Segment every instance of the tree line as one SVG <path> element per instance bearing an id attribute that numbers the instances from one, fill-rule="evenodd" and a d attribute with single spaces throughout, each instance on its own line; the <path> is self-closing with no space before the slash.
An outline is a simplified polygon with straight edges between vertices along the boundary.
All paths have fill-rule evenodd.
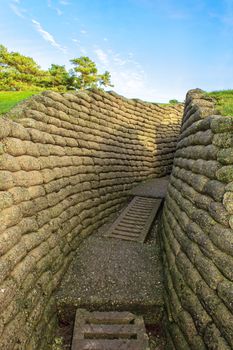
<path id="1" fill-rule="evenodd" d="M 5 46 L 0 45 L 0 91 L 9 91 L 42 90 L 49 89 L 59 91 L 76 90 L 96 87 L 101 88 L 114 85 L 111 84 L 111 74 L 107 71 L 101 74 L 99 73 L 95 63 L 88 56 L 82 56 L 78 58 L 74 58 L 70 60 L 73 68 L 67 71 L 64 65 L 51 64 L 50 68 L 44 70 L 35 62 L 33 58 L 25 56 L 17 52 L 9 52 Z"/>

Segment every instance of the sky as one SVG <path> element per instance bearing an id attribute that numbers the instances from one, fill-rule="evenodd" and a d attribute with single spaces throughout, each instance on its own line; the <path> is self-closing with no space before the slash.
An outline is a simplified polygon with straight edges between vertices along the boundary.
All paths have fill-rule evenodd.
<path id="1" fill-rule="evenodd" d="M 4 45 L 11 51 L 16 51 L 33 58 L 43 69 L 47 69 L 52 63 L 65 65 L 67 69 L 71 68 L 70 59 L 82 56 L 89 56 L 96 64 L 101 73 L 107 70 L 111 73 L 111 79 L 116 92 L 130 98 L 138 98 L 149 101 L 158 102 L 166 102 L 173 98 L 183 101 L 188 90 L 196 87 L 209 91 L 233 88 L 233 0 L 37 0 L 0 0 L 0 44 Z"/>

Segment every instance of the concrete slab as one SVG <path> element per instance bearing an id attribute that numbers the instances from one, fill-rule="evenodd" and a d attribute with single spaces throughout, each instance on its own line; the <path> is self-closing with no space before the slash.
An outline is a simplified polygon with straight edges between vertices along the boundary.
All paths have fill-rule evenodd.
<path id="1" fill-rule="evenodd" d="M 83 308 L 93 311 L 130 311 L 142 315 L 146 318 L 146 322 L 160 322 L 163 311 L 163 296 L 162 273 L 159 244 L 154 240 L 148 242 L 144 244 L 136 242 L 119 240 L 112 238 L 107 238 L 103 235 L 116 218 L 115 216 L 111 222 L 104 226 L 100 231 L 84 240 L 80 245 L 76 253 L 74 260 L 64 278 L 58 291 L 56 296 L 58 309 L 60 315 L 60 319 L 65 322 L 74 319 L 75 312 L 77 308 Z M 158 230 L 155 224 L 151 230 Z"/>
<path id="2" fill-rule="evenodd" d="M 166 177 L 151 179 L 141 183 L 134 187 L 129 193 L 130 195 L 144 197 L 161 198 L 165 198 L 166 192 L 167 192 L 167 188 L 169 181 L 169 176 L 166 176 Z"/>

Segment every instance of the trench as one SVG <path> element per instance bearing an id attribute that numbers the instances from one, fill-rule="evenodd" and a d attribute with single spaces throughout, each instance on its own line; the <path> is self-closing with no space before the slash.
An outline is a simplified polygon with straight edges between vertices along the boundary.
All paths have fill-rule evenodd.
<path id="1" fill-rule="evenodd" d="M 216 115 L 214 101 L 200 89 L 188 91 L 185 105 L 163 106 L 138 100 L 128 100 L 112 92 L 94 91 L 61 94 L 53 92 L 45 92 L 16 107 L 0 120 L 0 348 L 4 350 L 50 350 L 58 317 L 61 331 L 70 334 L 77 307 L 88 308 L 92 310 L 128 311 L 144 317 L 148 333 L 158 334 L 165 330 L 168 348 L 174 350 L 199 350 L 214 349 L 229 350 L 233 348 L 233 310 L 232 306 L 233 284 L 233 169 L 232 116 Z M 110 224 L 110 220 L 126 203 L 131 189 L 137 184 L 153 178 L 160 178 L 170 174 L 169 183 L 160 224 L 159 234 L 153 235 L 143 244 L 103 237 L 100 233 Z M 164 306 L 166 311 L 165 328 L 162 321 Z M 105 327 L 108 336 L 113 336 L 110 329 Z M 55 350 L 60 350 L 62 345 L 55 344 Z M 158 221 L 153 226 L 157 233 Z M 92 336 L 99 332 L 95 327 Z M 62 339 L 60 332 L 55 339 Z M 149 186 L 147 194 L 153 190 Z"/>

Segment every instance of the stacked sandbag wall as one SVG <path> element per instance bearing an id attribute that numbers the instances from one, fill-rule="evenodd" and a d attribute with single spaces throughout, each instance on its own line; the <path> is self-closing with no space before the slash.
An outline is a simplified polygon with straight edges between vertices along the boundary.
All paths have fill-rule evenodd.
<path id="1" fill-rule="evenodd" d="M 183 106 L 160 106 L 140 101 L 128 100 L 114 93 L 108 93 L 98 90 L 86 92 L 61 94 L 53 92 L 47 92 L 34 97 L 15 108 L 4 118 L 0 118 L 0 350 L 20 350 L 49 349 L 49 345 L 56 321 L 56 312 L 53 294 L 74 254 L 79 243 L 86 236 L 94 232 L 107 221 L 110 214 L 117 211 L 125 202 L 128 190 L 139 181 L 168 174 L 171 170 L 173 157 L 181 121 Z"/>
<path id="2" fill-rule="evenodd" d="M 187 94 L 181 133 L 177 146 L 172 173 L 163 211 L 162 228 L 163 260 L 165 273 L 167 325 L 168 337 L 168 349 L 181 350 L 185 349 L 200 350 L 208 349 L 217 350 L 228 350 L 233 349 L 233 117 L 215 115 L 214 101 L 201 91 L 193 90 Z"/>

